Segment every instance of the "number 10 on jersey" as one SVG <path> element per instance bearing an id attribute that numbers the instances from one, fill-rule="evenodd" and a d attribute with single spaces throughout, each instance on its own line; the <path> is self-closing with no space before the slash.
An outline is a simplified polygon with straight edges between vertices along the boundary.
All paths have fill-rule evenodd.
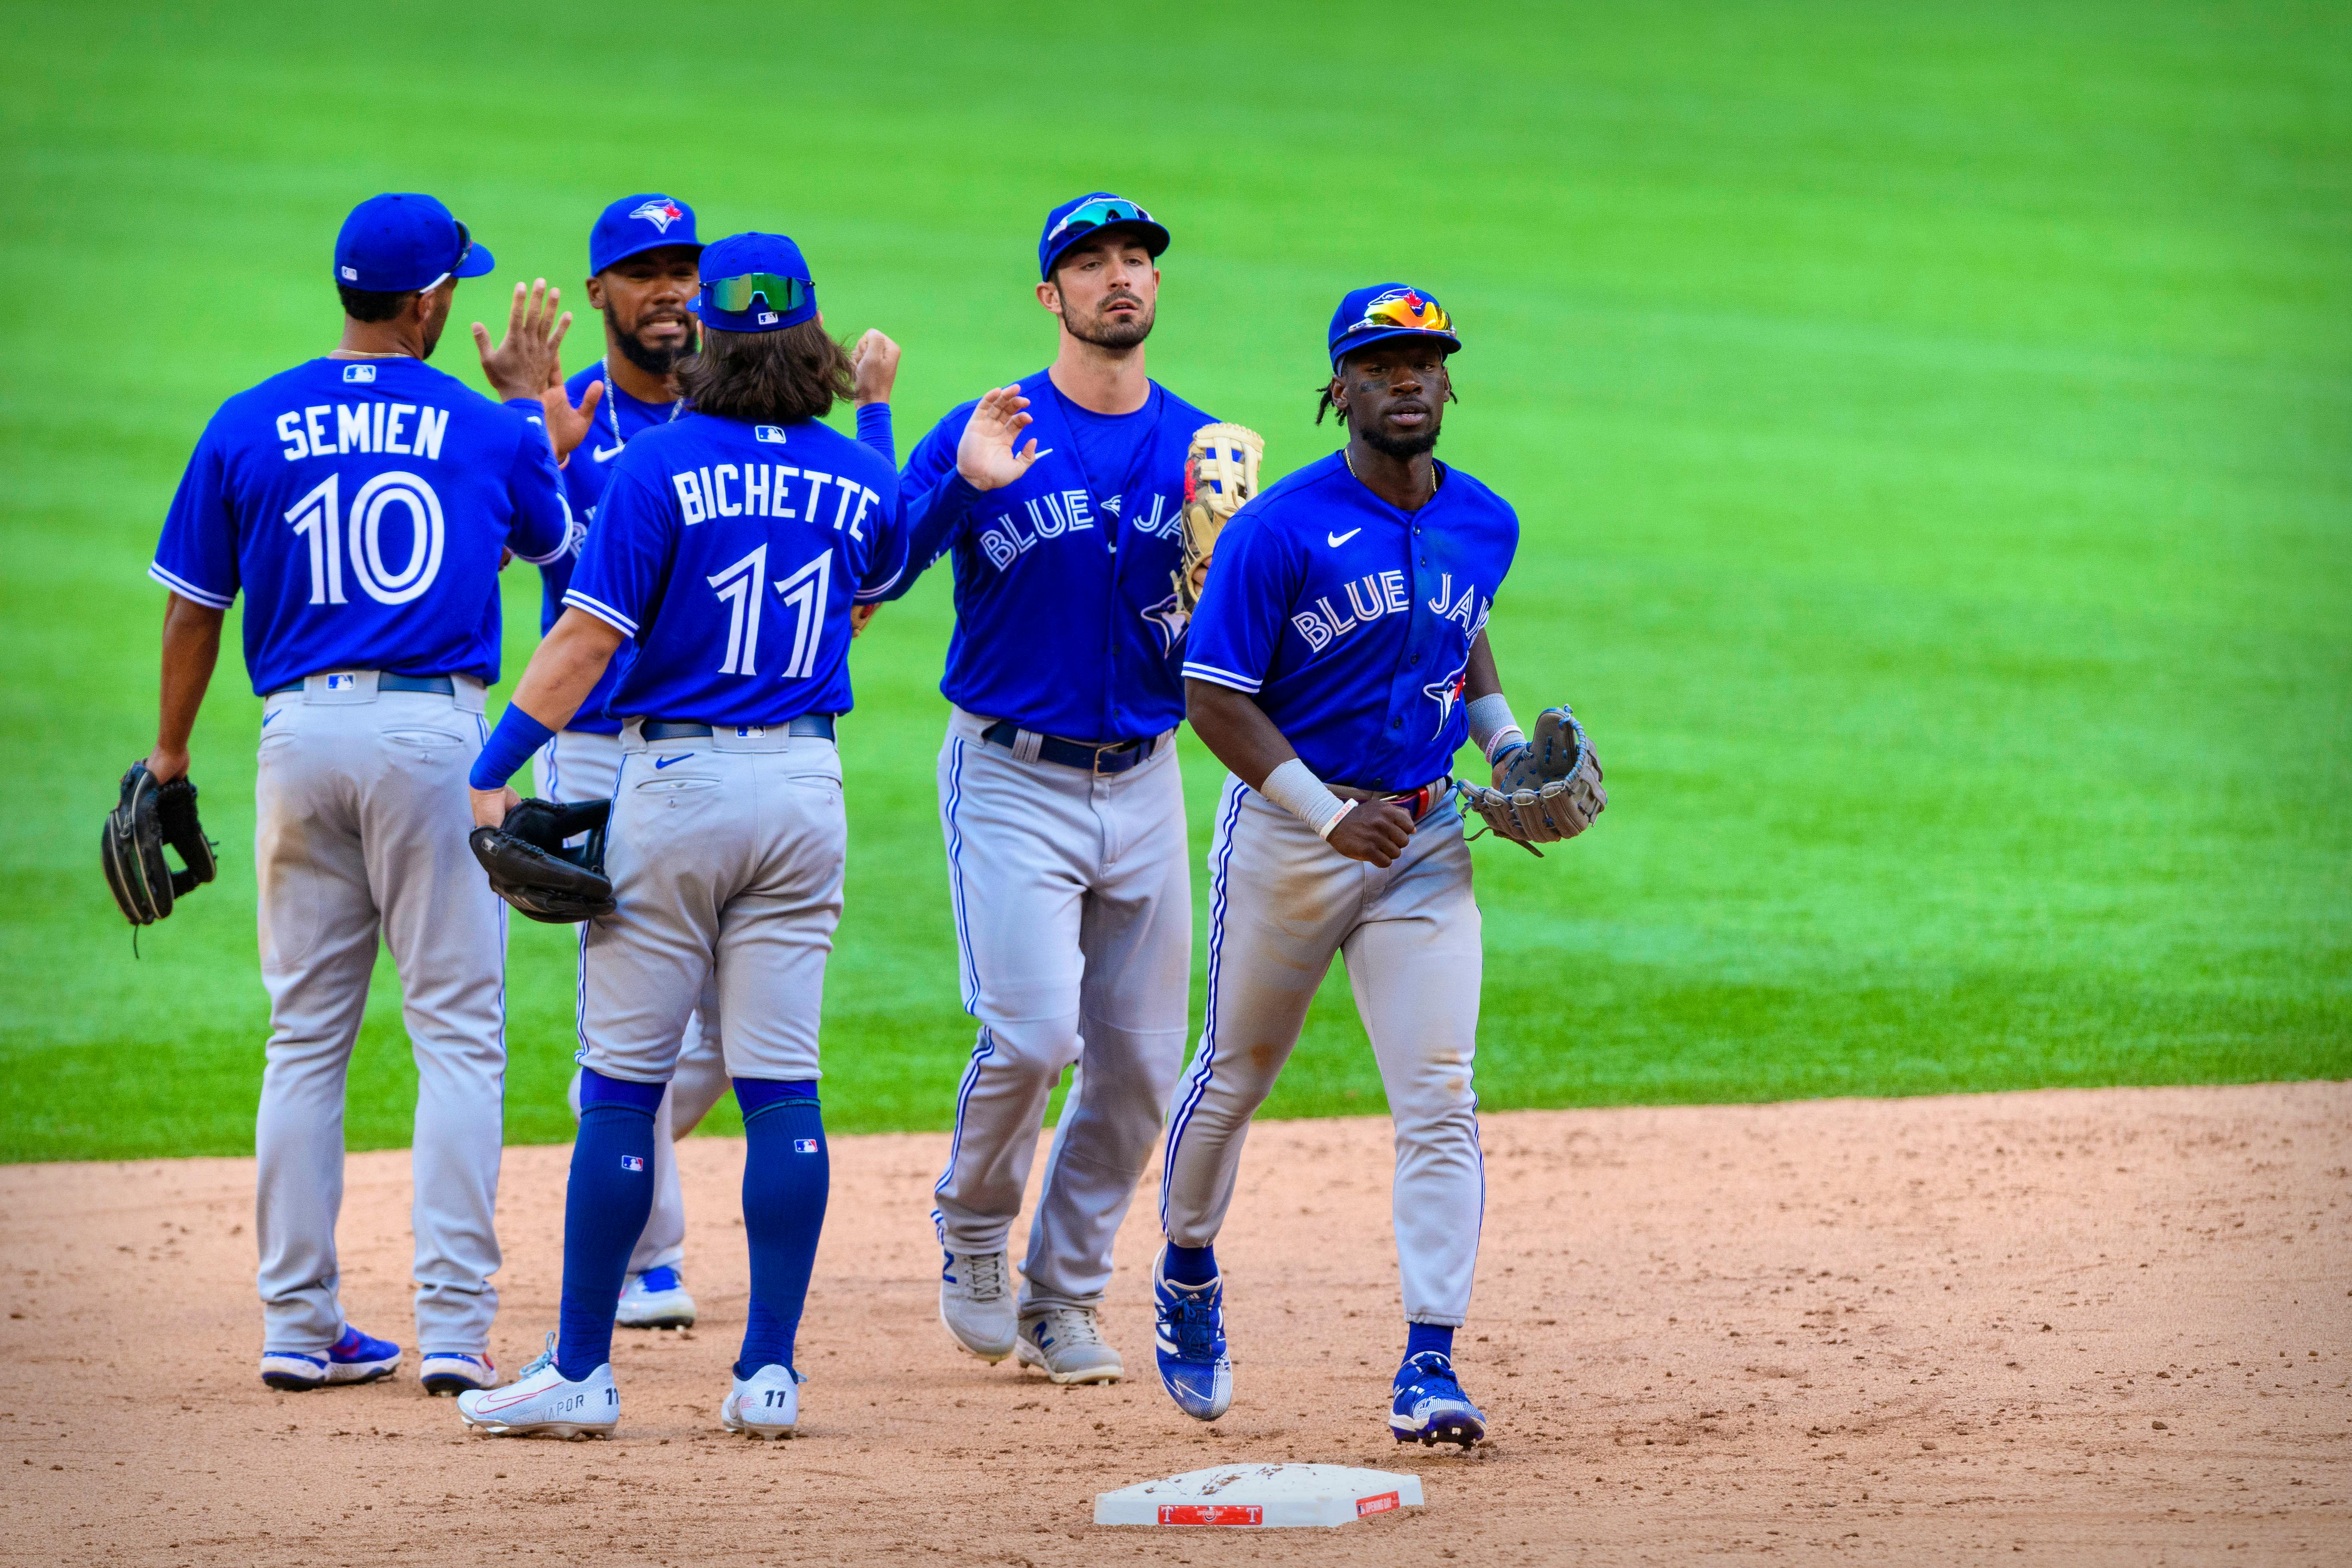
<path id="1" fill-rule="evenodd" d="M 756 676 L 768 546 L 764 543 L 708 579 L 729 615 L 727 646 L 719 674 Z M 772 584 L 785 605 L 796 612 L 793 647 L 780 679 L 806 679 L 814 674 L 824 609 L 828 599 L 832 552 L 828 549 Z"/>
<path id="2" fill-rule="evenodd" d="M 349 555 L 352 574 L 368 595 L 383 605 L 404 605 L 423 595 L 435 582 L 444 552 L 446 528 L 441 506 L 432 486 L 419 475 L 391 470 L 370 479 L 352 498 L 349 517 Z M 340 503 L 340 474 L 331 474 L 285 511 L 285 519 L 308 544 L 311 605 L 345 605 L 343 520 Z M 406 563 L 395 573 L 383 557 L 382 535 L 386 514 L 396 506 L 407 511 L 411 550 Z"/>

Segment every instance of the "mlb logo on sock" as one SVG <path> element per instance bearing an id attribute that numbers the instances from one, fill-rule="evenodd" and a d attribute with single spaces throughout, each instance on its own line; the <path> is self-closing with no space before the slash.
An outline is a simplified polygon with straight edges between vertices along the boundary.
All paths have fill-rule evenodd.
<path id="1" fill-rule="evenodd" d="M 793 1141 L 794 1151 L 800 1153 L 814 1153 L 819 1151 L 818 1140 L 808 1138 L 799 1138 Z"/>
<path id="2" fill-rule="evenodd" d="M 624 1170 L 633 1172 L 642 1172 L 645 1167 L 645 1161 L 643 1157 L 633 1155 L 622 1155 L 621 1160 L 621 1166 Z"/>

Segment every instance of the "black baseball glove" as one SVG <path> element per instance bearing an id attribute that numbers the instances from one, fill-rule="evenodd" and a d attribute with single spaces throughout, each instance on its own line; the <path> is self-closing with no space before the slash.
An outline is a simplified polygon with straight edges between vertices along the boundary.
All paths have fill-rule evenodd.
<path id="1" fill-rule="evenodd" d="M 469 846 L 488 873 L 492 890 L 528 918 L 549 923 L 576 923 L 612 913 L 616 907 L 612 884 L 603 870 L 609 801 L 559 803 L 528 797 L 509 810 L 500 828 L 476 827 L 469 836 Z M 586 844 L 566 849 L 565 840 L 585 831 Z"/>
<path id="2" fill-rule="evenodd" d="M 216 876 L 214 845 L 203 833 L 196 808 L 197 789 L 185 776 L 160 785 L 143 762 L 133 764 L 121 780 L 120 799 L 102 829 L 101 868 L 125 917 L 135 926 L 149 925 L 170 915 L 176 900 Z M 163 856 L 165 845 L 177 851 L 186 869 L 173 871 Z"/>
<path id="3" fill-rule="evenodd" d="M 1537 719 L 1534 738 L 1496 761 L 1496 786 L 1462 785 L 1467 802 L 1495 833 L 1540 855 L 1533 845 L 1570 839 L 1588 828 L 1607 805 L 1601 766 L 1584 731 L 1567 706 L 1546 709 Z"/>

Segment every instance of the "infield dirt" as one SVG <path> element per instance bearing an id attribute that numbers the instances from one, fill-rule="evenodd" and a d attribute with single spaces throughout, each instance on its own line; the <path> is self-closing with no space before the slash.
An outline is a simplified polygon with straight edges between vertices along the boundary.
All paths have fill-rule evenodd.
<path id="1" fill-rule="evenodd" d="M 8 1315 L 0 1325 L 0 1556 L 10 1562 L 143 1563 L 1686 1563 L 1706 1557 L 2141 1564 L 2352 1560 L 2352 1084 L 2315 1084 L 1492 1115 L 1485 1121 L 1489 1194 L 1478 1296 L 1457 1359 L 1497 1435 L 1467 1457 L 1395 1446 L 1381 1423 L 1399 1342 L 1384 1119 L 1258 1126 L 1223 1239 L 1238 1397 L 1227 1419 L 1202 1428 L 1173 1411 L 1152 1377 L 1147 1281 L 1156 1228 L 1149 1181 L 1124 1231 L 1107 1326 L 1131 1381 L 1067 1391 L 956 1353 L 938 1324 L 928 1195 L 946 1140 L 905 1134 L 836 1140 L 833 1205 L 802 1343 L 804 1436 L 764 1447 L 721 1435 L 716 1415 L 746 1302 L 735 1141 L 686 1142 L 696 1331 L 618 1336 L 623 1427 L 612 1443 L 475 1440 L 416 1384 L 407 1307 L 406 1155 L 355 1155 L 343 1215 L 345 1299 L 355 1322 L 412 1346 L 397 1381 L 305 1394 L 275 1394 L 257 1381 L 250 1161 L 212 1160 L 0 1169 Z M 1096 1491 L 1236 1459 L 1330 1461 L 1419 1472 L 1429 1506 L 1328 1532 L 1096 1529 Z M 565 1149 L 507 1152 L 498 1361 L 516 1367 L 554 1322 Z"/>

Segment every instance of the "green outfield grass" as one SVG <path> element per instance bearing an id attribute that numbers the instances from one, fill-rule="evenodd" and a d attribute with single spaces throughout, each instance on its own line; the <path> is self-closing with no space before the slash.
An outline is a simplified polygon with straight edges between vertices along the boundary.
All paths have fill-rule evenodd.
<path id="1" fill-rule="evenodd" d="M 572 13 L 489 0 L 362 15 L 308 5 L 42 7 L 0 6 L 0 118 L 16 215 L 0 231 L 12 284 L 0 298 L 0 711 L 16 761 L 0 776 L 0 1159 L 245 1152 L 267 1019 L 254 957 L 251 781 L 257 708 L 232 655 L 196 735 L 196 770 L 224 876 L 133 947 L 95 868 L 95 839 L 120 772 L 152 740 L 160 593 L 142 574 L 181 465 L 218 400 L 333 342 L 329 247 L 347 206 L 381 188 L 439 193 L 498 255 L 436 362 L 480 384 L 463 327 L 533 271 L 577 287 L 592 215 L 614 195 L 663 188 L 698 203 L 708 232 L 781 226 L 804 242 L 834 328 L 885 327 L 903 342 L 902 444 L 953 402 L 1045 362 L 1051 325 L 1028 299 L 1037 219 L 1055 199 L 1104 184 L 1145 199 L 1174 229 L 1151 367 L 1188 397 L 1265 432 L 1276 472 L 1330 448 L 1311 421 L 1325 320 L 1344 288 L 1397 275 L 1439 290 L 1466 332 L 1444 452 L 1518 504 L 1527 531 L 1492 636 L 1519 710 L 1572 698 L 1608 763 L 1612 808 L 1594 834 L 1547 859 L 1477 846 L 1487 957 L 1479 1081 L 1488 1108 L 2347 1076 L 2352 1052 L 2352 26 L 2343 7 L 2138 5 L 1408 7 L 1151 6 L 1015 14 L 962 5 Z M 857 645 L 858 711 L 844 731 L 853 846 L 849 901 L 827 993 L 828 1120 L 838 1130 L 943 1127 L 971 1032 L 958 1004 L 932 783 L 949 611 L 940 572 Z M 567 1139 L 572 933 L 518 924 L 512 953 L 511 1138 Z M 1342 981 L 1334 979 L 1272 1107 L 1286 1116 L 1374 1110 L 1381 1091 Z M 405 1142 L 413 1081 L 387 962 L 352 1071 L 353 1146 Z M 508 574 L 509 682 L 535 633 L 536 574 Z M 1203 849 L 1217 770 L 1186 740 L 1194 844 Z"/>

